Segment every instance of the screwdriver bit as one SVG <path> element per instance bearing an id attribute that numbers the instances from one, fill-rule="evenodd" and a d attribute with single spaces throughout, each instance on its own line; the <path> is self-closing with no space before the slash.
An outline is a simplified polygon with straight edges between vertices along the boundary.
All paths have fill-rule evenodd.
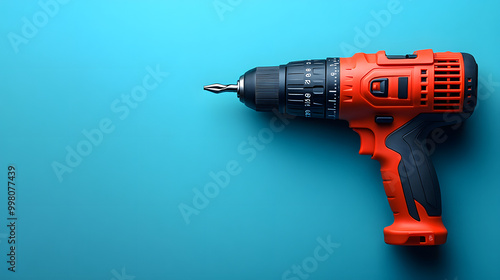
<path id="1" fill-rule="evenodd" d="M 210 91 L 215 93 L 217 94 L 223 92 L 237 92 L 238 88 L 238 85 L 236 84 L 224 85 L 216 83 L 210 85 L 204 86 L 204 90 Z"/>

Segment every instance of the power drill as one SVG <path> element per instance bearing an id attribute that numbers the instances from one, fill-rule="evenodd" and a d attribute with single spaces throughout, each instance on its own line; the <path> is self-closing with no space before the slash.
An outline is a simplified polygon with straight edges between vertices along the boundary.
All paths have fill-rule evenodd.
<path id="1" fill-rule="evenodd" d="M 309 118 L 343 119 L 349 122 L 349 126 L 360 135 L 361 145 L 359 153 L 369 155 L 380 162 L 384 188 L 394 216 L 394 223 L 383 230 L 385 243 L 397 245 L 439 245 L 446 242 L 447 231 L 442 222 L 441 196 L 438 179 L 425 143 L 428 136 L 435 128 L 454 124 L 470 117 L 477 103 L 478 67 L 473 56 L 467 53 L 447 52 L 438 52 L 428 49 L 404 55 L 386 55 L 385 50 L 373 54 L 357 53 L 351 57 L 298 61 L 275 67 L 258 67 L 250 70 L 240 77 L 236 85 L 211 84 L 203 89 L 217 93 L 228 91 L 236 92 L 241 102 L 256 111 L 270 111 L 276 108 L 281 113 Z"/>

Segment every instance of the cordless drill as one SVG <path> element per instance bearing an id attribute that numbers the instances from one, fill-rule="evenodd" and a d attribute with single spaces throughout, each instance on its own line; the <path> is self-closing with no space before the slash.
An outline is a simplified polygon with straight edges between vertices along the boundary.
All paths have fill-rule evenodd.
<path id="1" fill-rule="evenodd" d="M 281 113 L 309 118 L 344 119 L 360 135 L 361 145 L 359 153 L 369 155 L 380 162 L 384 188 L 394 215 L 394 223 L 384 229 L 385 243 L 399 245 L 438 245 L 446 242 L 447 231 L 442 222 L 441 197 L 437 175 L 430 159 L 426 143 L 427 137 L 435 128 L 454 124 L 468 118 L 475 108 L 477 99 L 478 67 L 472 55 L 466 53 L 446 52 L 434 52 L 429 49 L 405 55 L 386 55 L 385 50 L 372 54 L 359 53 L 347 58 L 328 58 L 324 60 L 297 61 L 275 67 L 258 67 L 250 70 L 240 77 L 236 85 L 213 84 L 203 88 L 216 93 L 233 90 L 245 105 L 258 111 L 270 111 L 276 108 Z"/>

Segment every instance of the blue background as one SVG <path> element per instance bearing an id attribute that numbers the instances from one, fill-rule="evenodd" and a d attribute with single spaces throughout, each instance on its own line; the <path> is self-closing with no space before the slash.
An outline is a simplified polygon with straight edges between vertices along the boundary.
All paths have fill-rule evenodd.
<path id="1" fill-rule="evenodd" d="M 336 248 L 308 274 L 309 279 L 492 279 L 500 276 L 500 217 L 498 163 L 500 69 L 498 63 L 500 1 L 400 1 L 387 20 L 378 23 L 374 15 L 388 8 L 389 1 L 226 1 L 69 1 L 44 19 L 42 7 L 35 1 L 0 1 L 0 175 L 0 226 L 0 279 L 281 279 L 291 267 L 312 259 L 319 238 L 337 243 Z M 469 52 L 475 56 L 480 68 L 479 103 L 473 116 L 459 130 L 446 132 L 449 137 L 432 155 L 442 188 L 443 219 L 450 233 L 446 245 L 430 248 L 411 248 L 385 245 L 382 230 L 394 220 L 384 192 L 378 163 L 358 154 L 359 138 L 344 122 L 294 119 L 251 159 L 237 150 L 268 127 L 273 114 L 257 113 L 247 108 L 231 94 L 217 96 L 203 91 L 202 86 L 213 82 L 234 83 L 241 74 L 256 66 L 280 65 L 295 60 L 353 55 L 347 44 L 369 54 L 384 49 L 390 54 L 403 54 L 429 48 L 439 51 Z M 241 173 L 230 177 L 230 183 L 186 224 L 178 205 L 193 205 L 194 189 L 201 190 L 213 180 L 209 173 L 223 171 L 231 160 L 238 162 Z M 7 271 L 7 165 L 17 166 L 17 273 Z M 113 129 L 60 181 L 53 169 L 54 162 L 65 164 L 66 148 L 74 149 L 86 139 L 81 131 L 97 129 L 101 120 L 109 120 Z M 156 67 L 168 73 L 126 117 L 111 107 L 127 95 Z M 19 45 L 11 44 L 12 33 L 23 36 L 23 18 L 42 25 Z M 356 41 L 356 28 L 369 35 L 363 42 Z"/>

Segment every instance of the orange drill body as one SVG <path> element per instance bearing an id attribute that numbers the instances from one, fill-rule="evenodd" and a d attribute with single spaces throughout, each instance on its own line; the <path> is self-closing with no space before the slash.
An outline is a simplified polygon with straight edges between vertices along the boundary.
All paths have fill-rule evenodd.
<path id="1" fill-rule="evenodd" d="M 451 52 L 435 53 L 431 50 L 421 50 L 409 55 L 388 56 L 383 50 L 373 54 L 358 53 L 349 58 L 329 58 L 325 60 L 310 60 L 293 62 L 277 67 L 257 67 L 241 76 L 237 85 L 226 85 L 215 84 L 204 88 L 217 93 L 223 91 L 237 91 L 241 102 L 258 111 L 268 111 L 276 109 L 283 113 L 310 118 L 344 119 L 360 135 L 361 145 L 359 153 L 369 155 L 380 162 L 384 188 L 394 215 L 394 223 L 384 229 L 385 243 L 399 245 L 437 245 L 445 243 L 447 235 L 441 216 L 441 198 L 438 180 L 426 144 L 427 137 L 435 128 L 450 125 L 467 119 L 475 108 L 477 96 L 477 65 L 471 54 Z"/>
<path id="2" fill-rule="evenodd" d="M 414 52 L 418 56 L 413 59 L 388 59 L 384 51 L 373 54 L 358 53 L 352 57 L 340 59 L 341 71 L 339 117 L 348 121 L 350 126 L 360 135 L 361 145 L 359 153 L 369 155 L 380 162 L 384 188 L 394 215 L 394 224 L 384 229 L 386 243 L 394 244 L 415 245 L 425 243 L 429 245 L 445 243 L 447 231 L 444 227 L 440 216 L 429 216 L 419 202 L 414 201 L 421 221 L 416 221 L 409 215 L 398 170 L 398 166 L 401 161 L 401 155 L 386 146 L 386 137 L 421 113 L 437 113 L 446 114 L 463 112 L 464 102 L 467 102 L 465 86 L 464 63 L 461 53 L 433 53 L 431 49 Z M 380 78 L 387 78 L 387 96 L 380 97 L 373 95 L 370 89 L 370 81 Z M 398 83 L 402 77 L 407 79 L 407 98 L 398 98 Z M 373 121 L 376 116 L 393 116 L 393 122 L 380 124 Z M 371 84 L 372 88 L 378 89 L 380 86 Z"/>

